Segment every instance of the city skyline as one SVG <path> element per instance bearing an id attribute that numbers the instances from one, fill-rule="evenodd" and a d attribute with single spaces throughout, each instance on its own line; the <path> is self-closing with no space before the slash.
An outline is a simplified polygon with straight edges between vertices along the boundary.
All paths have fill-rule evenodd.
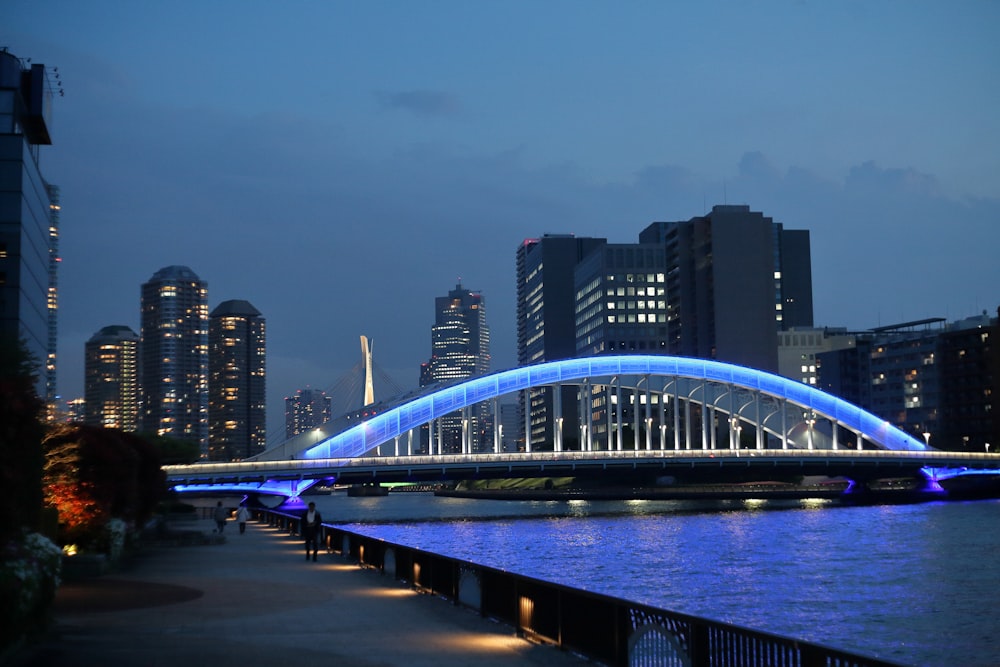
<path id="1" fill-rule="evenodd" d="M 65 399 L 83 395 L 84 342 L 97 330 L 116 323 L 139 330 L 138 286 L 162 265 L 187 265 L 209 284 L 209 307 L 235 297 L 252 301 L 268 318 L 268 423 L 279 430 L 284 398 L 302 386 L 330 387 L 357 362 L 358 334 L 378 340 L 377 363 L 404 387 L 415 387 L 429 344 L 428 301 L 458 278 L 490 299 L 494 369 L 515 365 L 513 252 L 524 239 L 560 232 L 630 243 L 652 221 L 688 220 L 722 203 L 743 203 L 786 226 L 812 233 L 815 324 L 859 329 L 927 317 L 960 318 L 997 307 L 1000 266 L 991 250 L 1000 244 L 1000 122 L 993 113 L 999 93 L 989 84 L 1000 55 L 992 36 L 1000 11 L 993 3 L 763 4 L 710 3 L 695 8 L 593 3 L 499 6 L 444 3 L 429 9 L 402 4 L 270 7 L 175 5 L 159 8 L 13 0 L 0 9 L 0 47 L 59 70 L 67 94 L 54 102 L 51 145 L 42 150 L 42 174 L 62 191 L 58 393 Z"/>

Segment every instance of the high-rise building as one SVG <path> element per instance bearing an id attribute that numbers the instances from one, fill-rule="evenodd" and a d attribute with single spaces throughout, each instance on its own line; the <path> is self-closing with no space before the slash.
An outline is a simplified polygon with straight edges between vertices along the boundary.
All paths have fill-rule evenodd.
<path id="1" fill-rule="evenodd" d="M 490 366 L 490 335 L 486 317 L 485 300 L 481 293 L 469 291 L 459 284 L 446 295 L 435 299 L 435 322 L 431 330 L 431 359 L 421 366 L 420 386 L 465 379 L 488 373 Z M 434 451 L 453 453 L 487 451 L 491 445 L 491 417 L 487 403 L 481 403 L 465 417 L 459 413 L 441 418 L 438 431 L 434 434 L 435 444 Z M 463 443 L 463 432 L 467 437 Z"/>
<path id="2" fill-rule="evenodd" d="M 522 366 L 575 357 L 577 348 L 575 282 L 575 267 L 593 250 L 606 244 L 606 239 L 547 234 L 540 238 L 527 239 L 518 247 L 516 261 L 517 283 L 516 296 L 518 364 Z M 543 388 L 529 390 L 527 406 L 523 394 L 519 397 L 522 419 L 522 438 L 532 450 L 553 449 L 555 440 L 554 401 L 560 400 L 562 418 L 568 423 L 578 423 L 577 395 L 575 387 L 563 387 L 559 389 Z M 565 449 L 577 448 L 576 434 L 567 434 L 562 444 Z"/>
<path id="3" fill-rule="evenodd" d="M 716 205 L 709 214 L 680 222 L 654 222 L 639 234 L 640 243 L 663 244 L 667 257 L 667 264 L 668 352 L 676 355 L 716 359 L 774 372 L 778 371 L 777 332 L 793 327 L 812 327 L 811 266 L 808 231 L 784 230 L 783 225 L 744 205 Z"/>
<path id="4" fill-rule="evenodd" d="M 288 439 L 329 422 L 332 418 L 332 398 L 321 390 L 306 388 L 297 390 L 294 396 L 285 398 L 285 437 Z"/>
<path id="5" fill-rule="evenodd" d="M 266 398 L 265 391 L 266 357 L 265 320 L 257 309 L 246 300 L 228 300 L 216 307 L 209 316 L 209 459 L 216 461 L 239 461 L 263 452 L 266 446 Z"/>
<path id="6" fill-rule="evenodd" d="M 667 309 L 665 293 L 666 279 L 666 258 L 662 246 L 655 244 L 604 244 L 594 249 L 578 263 L 575 269 L 576 335 L 576 356 L 587 356 L 603 354 L 664 354 L 667 348 Z M 608 431 L 614 420 L 629 425 L 634 423 L 635 410 L 645 398 L 643 392 L 613 391 L 609 386 L 593 386 L 585 394 L 590 402 L 590 440 L 609 441 Z M 569 435 L 563 432 L 560 437 L 564 447 Z M 561 411 L 566 412 L 564 400 Z"/>
<path id="7" fill-rule="evenodd" d="M 39 64 L 25 65 L 15 56 L 3 49 L 0 53 L 0 166 L 0 198 L 8 203 L 0 208 L 0 338 L 6 346 L 21 340 L 39 366 L 37 392 L 53 408 L 56 397 L 56 298 L 55 269 L 58 259 L 55 244 L 58 234 L 58 191 L 43 178 L 39 161 L 41 147 L 52 143 L 49 131 L 53 86 L 46 66 Z"/>
<path id="8" fill-rule="evenodd" d="M 554 235 L 523 241 L 517 253 L 517 314 L 518 364 L 527 365 L 585 355 L 610 353 L 667 354 L 715 359 L 772 371 L 778 371 L 778 331 L 793 327 L 812 327 L 811 264 L 808 231 L 790 230 L 746 206 L 715 206 L 708 215 L 681 222 L 655 222 L 640 233 L 638 244 L 608 244 L 605 239 Z M 580 395 L 574 386 L 533 390 L 520 399 L 528 436 L 525 447 L 577 449 L 580 434 L 560 431 L 557 439 L 554 420 L 562 417 L 565 423 L 578 423 Z M 608 424 L 603 411 L 610 408 L 603 398 L 591 405 L 597 423 Z M 625 420 L 635 396 L 623 397 L 630 404 L 615 406 Z"/>
<path id="9" fill-rule="evenodd" d="M 930 318 L 857 332 L 855 347 L 816 354 L 819 387 L 867 410 L 938 449 L 978 452 L 994 451 L 1000 439 L 1000 410 L 996 399 L 1000 392 L 1000 349 L 995 345 L 1000 332 L 1000 313 L 994 318 L 984 314 L 949 323 L 944 318 Z"/>
<path id="10" fill-rule="evenodd" d="M 139 337 L 130 327 L 122 325 L 111 325 L 103 328 L 92 336 L 85 345 L 85 405 L 84 420 L 87 424 L 119 429 L 130 432 L 137 431 L 139 420 L 138 349 Z"/>
<path id="11" fill-rule="evenodd" d="M 141 288 L 140 381 L 142 396 L 142 431 L 197 442 L 203 457 L 208 455 L 208 328 L 207 285 L 189 267 L 176 265 L 161 268 Z"/>

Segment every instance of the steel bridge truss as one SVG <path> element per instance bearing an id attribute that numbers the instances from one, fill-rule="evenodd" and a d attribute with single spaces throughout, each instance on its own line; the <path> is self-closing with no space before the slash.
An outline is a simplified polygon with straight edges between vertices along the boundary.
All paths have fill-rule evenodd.
<path id="1" fill-rule="evenodd" d="M 617 450 L 818 449 L 859 449 L 926 450 L 931 448 L 891 424 L 843 400 L 799 382 L 753 369 L 709 360 L 653 355 L 623 355 L 570 359 L 503 371 L 435 390 L 375 416 L 340 433 L 321 435 L 292 455 L 298 459 L 352 458 L 374 453 L 385 456 L 415 455 L 415 434 L 425 425 L 431 434 L 429 454 L 442 454 L 442 424 L 460 417 L 462 453 L 472 454 L 470 428 L 478 406 L 489 401 L 496 416 L 502 396 L 526 393 L 524 405 L 530 405 L 529 393 L 551 392 L 551 440 L 532 442 L 530 413 L 525 415 L 525 452 L 544 450 L 564 451 L 568 441 L 581 451 Z M 564 424 L 561 387 L 576 386 L 578 424 Z M 491 453 L 499 453 L 502 440 L 500 419 L 494 419 Z"/>

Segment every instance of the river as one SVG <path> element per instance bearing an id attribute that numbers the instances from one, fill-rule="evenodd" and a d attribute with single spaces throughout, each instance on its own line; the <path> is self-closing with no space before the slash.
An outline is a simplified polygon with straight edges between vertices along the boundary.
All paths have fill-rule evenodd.
<path id="1" fill-rule="evenodd" d="M 996 605 L 1000 573 L 1000 501 L 954 502 L 872 506 L 840 506 L 827 501 L 741 502 L 641 501 L 505 501 L 438 498 L 426 493 L 392 493 L 388 497 L 356 498 L 338 494 L 307 497 L 317 502 L 326 522 L 402 544 L 588 590 L 875 656 L 902 664 L 932 667 L 1000 665 L 1000 610 Z"/>

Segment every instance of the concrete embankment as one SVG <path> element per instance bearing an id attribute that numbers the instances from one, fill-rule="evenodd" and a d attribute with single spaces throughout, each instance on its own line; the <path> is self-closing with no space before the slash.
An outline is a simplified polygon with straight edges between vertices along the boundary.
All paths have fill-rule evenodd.
<path id="1" fill-rule="evenodd" d="M 353 565 L 338 555 L 320 553 L 317 563 L 305 559 L 302 541 L 252 521 L 243 535 L 232 521 L 224 531 L 225 540 L 207 539 L 201 544 L 160 544 L 142 549 L 121 572 L 65 583 L 57 593 L 53 630 L 11 657 L 6 664 L 16 667 L 93 667 L 208 665 L 217 667 L 279 664 L 370 667 L 390 665 L 422 666 L 579 665 L 586 661 L 550 646 L 536 645 L 516 636 L 513 629 L 428 595 L 418 594 L 392 578 Z M 212 536 L 212 521 L 198 521 L 185 525 Z"/>

